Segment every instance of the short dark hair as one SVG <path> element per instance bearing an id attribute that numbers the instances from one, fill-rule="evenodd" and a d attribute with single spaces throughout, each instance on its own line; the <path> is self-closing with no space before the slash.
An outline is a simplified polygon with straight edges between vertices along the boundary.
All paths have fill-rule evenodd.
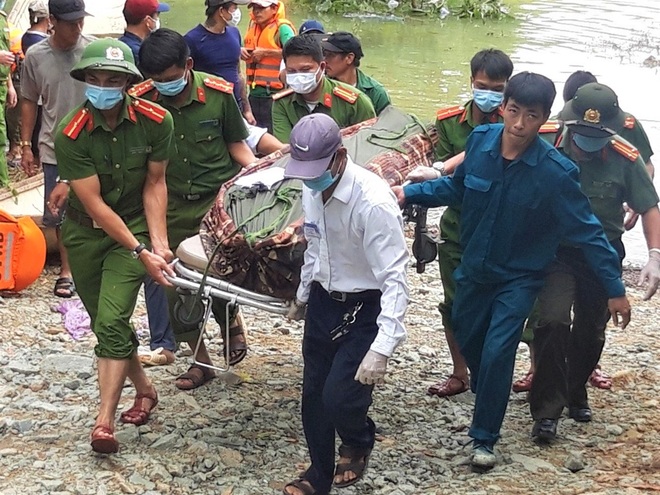
<path id="1" fill-rule="evenodd" d="M 491 80 L 509 80 L 513 71 L 513 64 L 509 56 L 499 49 L 490 48 L 482 50 L 475 54 L 470 61 L 471 75 L 474 78 L 479 72 L 483 71 Z"/>
<path id="2" fill-rule="evenodd" d="M 596 77 L 591 72 L 579 70 L 571 74 L 566 80 L 563 91 L 563 99 L 565 103 L 573 99 L 578 89 L 584 85 L 589 83 L 598 82 Z"/>
<path id="3" fill-rule="evenodd" d="M 548 78 L 542 75 L 530 72 L 522 72 L 512 77 L 508 82 L 504 94 L 504 106 L 510 98 L 514 100 L 519 104 L 529 107 L 541 104 L 544 114 L 549 114 L 556 95 L 556 90 L 553 82 Z"/>
<path id="4" fill-rule="evenodd" d="M 175 31 L 167 28 L 160 28 L 152 33 L 142 42 L 139 52 L 139 69 L 146 75 L 154 75 L 162 73 L 172 66 L 184 68 L 190 55 L 190 50 L 185 40 L 182 35 Z"/>
<path id="5" fill-rule="evenodd" d="M 221 7 L 225 5 L 225 4 L 220 5 L 220 4 L 216 5 L 212 5 L 214 6 L 209 5 L 206 7 L 205 14 L 207 18 L 207 19 L 212 17 Z"/>
<path id="6" fill-rule="evenodd" d="M 147 16 L 144 16 L 138 17 L 127 11 L 126 6 L 123 10 L 123 15 L 126 22 L 129 26 L 133 25 L 137 25 L 141 23 L 145 18 L 146 17 L 152 17 L 158 12 L 156 11 L 153 12 Z"/>
<path id="7" fill-rule="evenodd" d="M 293 36 L 284 46 L 282 52 L 282 56 L 285 62 L 289 56 L 311 56 L 316 63 L 321 63 L 324 59 L 322 49 L 317 37 L 316 37 L 312 33 Z"/>

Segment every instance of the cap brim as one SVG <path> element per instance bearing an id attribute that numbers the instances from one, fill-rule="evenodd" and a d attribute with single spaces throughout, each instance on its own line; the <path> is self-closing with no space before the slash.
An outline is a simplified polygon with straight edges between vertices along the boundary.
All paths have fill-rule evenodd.
<path id="1" fill-rule="evenodd" d="M 321 176 L 327 169 L 334 155 L 333 153 L 329 156 L 315 160 L 305 161 L 299 161 L 291 157 L 285 168 L 284 177 L 287 178 L 295 178 L 304 180 L 311 179 L 315 179 Z"/>
<path id="2" fill-rule="evenodd" d="M 578 120 L 568 120 L 564 121 L 564 125 L 574 132 L 574 133 L 589 137 L 599 138 L 608 137 L 616 134 L 616 132 L 610 128 L 600 125 L 593 124 Z"/>
<path id="3" fill-rule="evenodd" d="M 159 13 L 166 12 L 170 11 L 170 7 L 169 4 L 165 3 L 159 3 L 158 5 L 157 12 Z"/>
<path id="4" fill-rule="evenodd" d="M 75 12 L 72 12 L 64 14 L 52 14 L 57 20 L 72 21 L 77 20 L 83 18 L 87 16 L 93 16 L 93 15 L 84 11 L 79 11 Z"/>
<path id="5" fill-rule="evenodd" d="M 101 58 L 95 58 L 90 60 L 80 61 L 70 72 L 71 77 L 79 81 L 84 82 L 85 80 L 85 70 L 97 70 L 122 73 L 132 76 L 132 84 L 140 81 L 144 78 L 134 65 L 131 67 L 129 62 L 117 62 L 113 63 Z"/>
<path id="6" fill-rule="evenodd" d="M 248 7 L 255 5 L 262 7 L 268 7 L 273 5 L 277 5 L 277 3 L 269 2 L 265 2 L 255 1 L 253 0 L 248 2 Z"/>
<path id="7" fill-rule="evenodd" d="M 339 53 L 347 53 L 346 51 L 336 46 L 325 39 L 321 43 L 323 51 L 324 50 Z"/>

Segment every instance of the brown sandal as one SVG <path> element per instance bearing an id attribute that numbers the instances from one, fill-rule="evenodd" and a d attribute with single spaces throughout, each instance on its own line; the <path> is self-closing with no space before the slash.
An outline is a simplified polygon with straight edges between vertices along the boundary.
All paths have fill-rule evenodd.
<path id="1" fill-rule="evenodd" d="M 297 489 L 301 491 L 305 495 L 320 495 L 311 485 L 308 481 L 303 478 L 299 478 L 286 484 L 283 490 L 283 495 L 291 495 L 291 493 L 286 490 L 289 486 Z"/>
<path id="2" fill-rule="evenodd" d="M 146 424 L 150 418 L 151 414 L 158 404 L 158 396 L 156 392 L 152 395 L 148 394 L 137 394 L 134 401 L 134 405 L 128 410 L 121 413 L 120 420 L 124 423 L 132 424 L 139 426 Z M 146 399 L 151 401 L 151 406 L 147 407 L 145 404 Z"/>
<path id="3" fill-rule="evenodd" d="M 530 391 L 532 386 L 534 372 L 528 372 L 524 377 L 513 382 L 512 386 L 512 390 L 516 393 L 518 393 Z"/>
<path id="4" fill-rule="evenodd" d="M 216 377 L 214 371 L 209 368 L 195 364 L 194 364 L 189 367 L 188 371 L 176 378 L 175 385 L 179 390 L 194 390 Z M 191 382 L 188 384 L 180 383 L 180 380 L 185 380 Z"/>
<path id="5" fill-rule="evenodd" d="M 92 431 L 91 436 L 91 446 L 94 452 L 105 454 L 117 453 L 119 450 L 119 443 L 115 438 L 113 429 L 106 425 L 96 425 Z"/>
<path id="6" fill-rule="evenodd" d="M 436 383 L 430 386 L 427 391 L 427 395 L 434 395 L 440 397 L 447 397 L 457 395 L 467 391 L 469 388 L 468 382 L 458 377 L 452 373 L 445 381 Z M 459 386 L 455 386 L 457 382 Z"/>
<path id="7" fill-rule="evenodd" d="M 356 483 L 363 478 L 365 472 L 368 466 L 371 450 L 363 448 L 351 447 L 342 444 L 339 448 L 339 453 L 340 457 L 348 458 L 350 462 L 344 463 L 338 463 L 335 470 L 334 477 L 342 476 L 347 472 L 353 472 L 356 476 L 351 480 L 339 482 L 333 481 L 334 486 L 338 488 L 348 487 Z"/>
<path id="8" fill-rule="evenodd" d="M 248 349 L 245 339 L 245 334 L 242 315 L 239 311 L 233 323 L 229 330 L 229 359 L 228 364 L 231 366 L 235 366 L 245 359 Z M 226 357 L 227 350 L 226 348 L 227 344 L 223 342 L 222 352 L 222 356 Z M 243 336 L 242 342 L 234 337 Z"/>

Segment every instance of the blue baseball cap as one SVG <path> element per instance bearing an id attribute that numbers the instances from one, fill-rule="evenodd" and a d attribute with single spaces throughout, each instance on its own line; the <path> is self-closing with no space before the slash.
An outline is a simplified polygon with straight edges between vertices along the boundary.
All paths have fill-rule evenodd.
<path id="1" fill-rule="evenodd" d="M 317 32 L 315 33 L 325 34 L 324 25 L 319 21 L 315 20 L 307 20 L 302 23 L 299 29 L 299 34 L 303 34 L 311 32 Z"/>

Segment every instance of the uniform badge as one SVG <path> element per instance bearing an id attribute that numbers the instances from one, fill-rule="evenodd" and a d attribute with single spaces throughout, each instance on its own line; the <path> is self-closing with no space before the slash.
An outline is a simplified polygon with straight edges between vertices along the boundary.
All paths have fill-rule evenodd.
<path id="1" fill-rule="evenodd" d="M 583 121 L 594 124 L 599 124 L 600 122 L 600 113 L 598 110 L 592 109 L 587 109 L 583 117 Z"/>
<path id="2" fill-rule="evenodd" d="M 122 50 L 118 47 L 108 47 L 106 50 L 106 58 L 107 60 L 118 61 L 124 61 L 124 55 Z"/>

